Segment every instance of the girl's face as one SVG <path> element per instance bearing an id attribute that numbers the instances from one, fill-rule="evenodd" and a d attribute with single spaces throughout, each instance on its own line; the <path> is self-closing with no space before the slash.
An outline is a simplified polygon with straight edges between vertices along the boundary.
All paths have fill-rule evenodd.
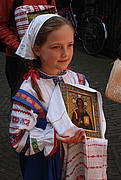
<path id="1" fill-rule="evenodd" d="M 50 75 L 58 75 L 61 71 L 65 70 L 71 61 L 73 54 L 74 33 L 73 29 L 68 25 L 62 25 L 57 29 L 53 31 L 48 34 L 46 42 L 40 47 L 37 47 L 37 49 L 35 45 L 34 51 L 36 55 L 40 57 L 41 62 L 41 66 L 40 70 Z"/>

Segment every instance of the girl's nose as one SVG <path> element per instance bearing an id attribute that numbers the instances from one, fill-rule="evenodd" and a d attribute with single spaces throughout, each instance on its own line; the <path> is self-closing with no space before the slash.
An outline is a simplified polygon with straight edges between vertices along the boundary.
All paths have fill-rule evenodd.
<path id="1" fill-rule="evenodd" d="M 61 52 L 62 57 L 67 57 L 68 53 L 67 48 L 62 48 L 62 54 Z"/>

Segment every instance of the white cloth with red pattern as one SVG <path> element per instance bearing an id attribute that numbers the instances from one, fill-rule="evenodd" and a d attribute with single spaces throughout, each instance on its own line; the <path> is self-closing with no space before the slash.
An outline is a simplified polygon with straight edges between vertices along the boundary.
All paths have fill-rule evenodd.
<path id="1" fill-rule="evenodd" d="M 64 161 L 62 174 L 63 180 L 73 180 L 82 179 L 85 177 L 86 180 L 106 180 L 107 178 L 106 172 L 107 164 L 107 143 L 108 143 L 104 136 L 105 134 L 106 128 L 106 124 L 102 106 L 102 99 L 101 94 L 97 91 L 93 89 L 86 86 L 80 85 L 72 85 L 78 87 L 82 89 L 87 90 L 91 92 L 97 92 L 100 119 L 101 129 L 102 138 L 91 138 L 89 139 L 85 138 L 85 140 L 76 145 L 72 144 L 72 145 L 63 144 L 64 148 Z M 48 121 L 52 124 L 56 131 L 60 136 L 72 136 L 77 132 L 79 128 L 74 126 L 66 111 L 66 109 L 62 99 L 60 90 L 58 85 L 56 85 L 49 104 L 47 116 Z"/>
<path id="2" fill-rule="evenodd" d="M 35 17 L 43 12 L 44 14 L 48 12 L 48 13 L 57 14 L 57 10 L 55 6 L 53 5 L 22 5 L 24 6 L 20 6 L 16 8 L 15 13 L 15 17 L 16 25 L 20 39 L 22 40 L 23 36 L 24 36 L 26 31 L 28 27 L 30 22 L 29 21 L 29 16 L 31 16 L 31 18 Z"/>

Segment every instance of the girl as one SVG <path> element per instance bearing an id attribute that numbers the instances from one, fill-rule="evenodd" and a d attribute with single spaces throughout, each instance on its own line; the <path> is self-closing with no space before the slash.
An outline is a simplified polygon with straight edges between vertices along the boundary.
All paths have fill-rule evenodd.
<path id="1" fill-rule="evenodd" d="M 42 15 L 37 17 L 31 22 L 27 31 L 16 53 L 18 55 L 26 59 L 32 60 L 34 64 L 34 68 L 24 75 L 25 80 L 18 91 L 13 98 L 13 105 L 11 115 L 11 119 L 9 131 L 10 141 L 13 147 L 20 155 L 20 164 L 24 180 L 50 180 L 71 179 L 71 180 L 78 179 L 86 179 L 87 171 L 84 154 L 84 138 L 85 140 L 84 130 L 77 127 L 70 121 L 61 97 L 58 82 L 62 81 L 66 83 L 89 85 L 88 84 L 84 76 L 67 69 L 67 67 L 71 61 L 73 53 L 74 35 L 74 31 L 72 25 L 64 18 L 58 15 L 50 14 Z M 69 161 L 70 168 L 67 168 L 66 163 L 69 152 L 74 152 L 74 161 Z"/>

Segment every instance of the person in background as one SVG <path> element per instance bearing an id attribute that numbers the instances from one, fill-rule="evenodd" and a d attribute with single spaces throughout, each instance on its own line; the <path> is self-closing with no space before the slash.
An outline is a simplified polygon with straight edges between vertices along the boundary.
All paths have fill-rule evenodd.
<path id="1" fill-rule="evenodd" d="M 0 40 L 5 44 L 6 48 L 6 60 L 5 71 L 8 83 L 10 87 L 11 91 L 11 95 L 14 94 L 17 84 L 20 80 L 24 72 L 23 71 L 25 64 L 24 62 L 19 56 L 15 55 L 15 51 L 16 51 L 20 43 L 20 41 L 16 27 L 14 17 L 14 12 L 16 8 L 22 5 L 47 5 L 47 0 L 0 0 Z M 55 0 L 51 0 L 51 5 L 55 5 Z"/>

